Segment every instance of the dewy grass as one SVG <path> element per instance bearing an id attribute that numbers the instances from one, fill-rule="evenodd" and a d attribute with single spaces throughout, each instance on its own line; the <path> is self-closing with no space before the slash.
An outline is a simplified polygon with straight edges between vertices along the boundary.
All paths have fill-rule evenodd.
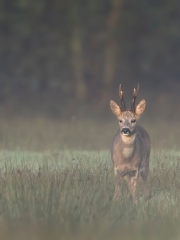
<path id="1" fill-rule="evenodd" d="M 0 126 L 0 239 L 19 239 L 37 239 L 41 240 L 52 239 L 75 239 L 79 240 L 90 239 L 98 240 L 121 239 L 164 239 L 180 239 L 180 179 L 179 175 L 180 167 L 180 152 L 175 150 L 180 143 L 179 132 L 177 125 L 172 125 L 169 132 L 168 124 L 163 122 L 145 125 L 152 139 L 152 149 L 150 164 L 149 184 L 152 192 L 152 197 L 147 202 L 143 196 L 143 190 L 140 183 L 137 192 L 137 204 L 133 204 L 129 197 L 126 184 L 123 185 L 123 195 L 121 201 L 113 202 L 114 184 L 114 177 L 113 168 L 110 158 L 110 151 L 105 149 L 110 149 L 112 138 L 117 129 L 117 124 L 114 120 L 110 123 L 102 121 L 80 120 L 62 122 L 57 120 L 33 119 L 14 119 L 7 121 L 0 119 Z"/>
<path id="2" fill-rule="evenodd" d="M 27 231 L 30 231 L 29 239 L 49 239 L 132 239 L 174 239 L 178 239 L 180 232 L 178 225 L 180 222 L 180 181 L 179 174 L 180 166 L 178 153 L 167 152 L 153 152 L 151 158 L 151 169 L 149 177 L 149 182 L 152 192 L 152 197 L 147 202 L 143 197 L 143 192 L 140 185 L 137 192 L 138 198 L 137 204 L 133 204 L 129 197 L 129 193 L 125 184 L 122 198 L 119 202 L 113 202 L 114 180 L 113 169 L 110 159 L 110 155 L 108 151 L 102 151 L 98 152 L 92 151 L 62 151 L 54 153 L 49 153 L 13 152 L 6 151 L 0 153 L 1 164 L 0 185 L 0 232 L 4 232 L 4 239 L 22 239 Z M 11 230 L 14 234 L 12 238 Z"/>

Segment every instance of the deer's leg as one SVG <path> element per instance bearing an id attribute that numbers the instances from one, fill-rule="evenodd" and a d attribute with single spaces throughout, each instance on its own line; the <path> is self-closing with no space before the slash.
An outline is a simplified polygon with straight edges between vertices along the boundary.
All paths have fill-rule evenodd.
<path id="1" fill-rule="evenodd" d="M 115 180 L 115 186 L 114 199 L 115 201 L 119 200 L 119 199 L 121 195 L 121 190 L 122 178 L 120 174 L 120 171 L 116 168 L 114 168 Z"/>
<path id="2" fill-rule="evenodd" d="M 138 176 L 139 172 L 138 174 L 138 170 L 134 170 L 136 171 L 132 171 L 132 174 L 131 172 L 127 179 L 129 190 L 134 202 L 136 202 L 136 194 L 135 196 L 136 192 L 137 184 Z"/>

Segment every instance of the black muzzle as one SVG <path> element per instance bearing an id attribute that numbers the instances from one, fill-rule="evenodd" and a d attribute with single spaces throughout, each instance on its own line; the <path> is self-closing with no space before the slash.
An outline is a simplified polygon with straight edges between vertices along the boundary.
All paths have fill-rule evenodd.
<path id="1" fill-rule="evenodd" d="M 123 128 L 121 132 L 125 135 L 130 135 L 130 129 L 128 128 Z"/>

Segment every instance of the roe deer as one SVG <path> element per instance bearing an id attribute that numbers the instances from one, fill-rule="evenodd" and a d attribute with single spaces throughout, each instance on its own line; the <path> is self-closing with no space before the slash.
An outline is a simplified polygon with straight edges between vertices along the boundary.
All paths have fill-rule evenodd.
<path id="1" fill-rule="evenodd" d="M 113 113 L 115 114 L 119 121 L 119 126 L 120 128 L 117 132 L 114 137 L 112 146 L 111 151 L 111 156 L 114 167 L 115 179 L 115 188 L 114 199 L 118 200 L 121 194 L 121 183 L 123 178 L 127 181 L 130 193 L 135 201 L 135 194 L 138 176 L 140 175 L 146 185 L 149 169 L 149 160 L 151 144 L 149 135 L 144 128 L 137 124 L 137 121 L 141 115 L 144 111 L 146 104 L 145 100 L 141 100 L 139 104 L 135 107 L 135 103 L 137 96 L 139 88 L 139 83 L 136 90 L 134 89 L 131 107 L 129 110 L 126 110 L 123 94 L 120 84 L 119 89 L 119 93 L 121 104 L 119 107 L 112 99 L 110 102 L 110 107 Z M 151 194 L 148 191 L 147 194 Z"/>

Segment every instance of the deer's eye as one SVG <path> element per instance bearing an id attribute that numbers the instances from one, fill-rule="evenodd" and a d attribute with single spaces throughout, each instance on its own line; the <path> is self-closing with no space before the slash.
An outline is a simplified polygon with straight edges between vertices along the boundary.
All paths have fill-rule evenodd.
<path id="1" fill-rule="evenodd" d="M 119 122 L 122 123 L 122 120 L 120 118 Z"/>
<path id="2" fill-rule="evenodd" d="M 131 122 L 131 123 L 135 123 L 136 121 L 136 119 L 132 119 Z"/>

